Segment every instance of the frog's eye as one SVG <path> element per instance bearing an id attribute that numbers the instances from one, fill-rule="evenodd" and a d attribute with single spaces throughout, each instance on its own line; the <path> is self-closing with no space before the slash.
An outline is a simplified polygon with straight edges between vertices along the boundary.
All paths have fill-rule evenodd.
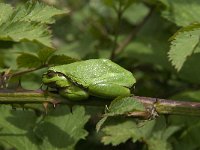
<path id="1" fill-rule="evenodd" d="M 55 72 L 49 71 L 47 74 L 48 77 L 51 78 L 55 76 L 56 75 Z"/>

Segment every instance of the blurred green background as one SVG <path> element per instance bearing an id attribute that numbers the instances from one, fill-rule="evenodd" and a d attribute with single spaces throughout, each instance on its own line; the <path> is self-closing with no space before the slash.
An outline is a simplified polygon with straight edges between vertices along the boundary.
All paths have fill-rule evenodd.
<path id="1" fill-rule="evenodd" d="M 200 101 L 200 76 L 199 45 L 197 45 L 197 52 L 188 57 L 180 71 L 176 70 L 171 63 L 168 52 L 172 43 L 170 39 L 180 28 L 191 23 L 200 21 L 195 16 L 199 16 L 196 10 L 200 7 L 198 0 L 175 0 L 171 3 L 170 0 L 43 0 L 44 3 L 51 5 L 59 9 L 66 11 L 67 15 L 61 15 L 56 17 L 56 22 L 47 26 L 52 34 L 52 44 L 55 50 L 55 54 L 68 56 L 73 59 L 83 60 L 93 58 L 108 58 L 112 60 L 132 72 L 135 77 L 137 82 L 132 90 L 132 93 L 139 96 L 146 96 L 162 98 L 172 98 L 182 100 Z M 37 51 L 45 46 L 38 43 L 27 41 L 16 42 L 0 40 L 0 66 L 2 71 L 9 69 L 16 71 L 20 71 L 30 67 L 26 67 L 20 64 L 19 55 L 24 52 L 36 55 Z M 175 149 L 198 149 L 200 146 L 198 140 L 199 122 L 197 118 L 170 116 L 166 126 L 175 125 L 183 127 L 171 140 Z M 95 113 L 103 112 L 103 108 L 89 107 L 85 109 L 89 115 L 94 115 L 86 125 L 89 135 L 86 141 L 82 140 L 76 145 L 76 149 L 146 149 L 145 142 L 139 139 L 135 144 L 129 139 L 126 143 L 122 143 L 116 147 L 103 145 L 100 140 L 103 133 L 96 134 L 95 125 L 99 118 Z M 41 84 L 41 74 L 46 71 L 47 67 L 43 68 L 20 77 L 23 88 L 34 90 L 39 88 Z M 12 0 L 1 0 L 0 2 L 8 3 L 15 7 L 28 1 Z M 18 82 L 19 77 L 11 79 L 9 88 L 15 88 Z M 156 124 L 163 124 L 165 119 L 161 118 L 161 123 L 159 123 L 159 118 Z M 58 60 L 59 64 L 64 64 L 65 61 Z M 191 142 L 187 146 L 183 143 L 187 141 Z M 37 63 L 32 66 L 38 66 Z M 159 127 L 159 130 L 165 130 Z M 194 16 L 192 19 L 189 15 Z M 191 135 L 192 139 L 188 140 Z M 186 19 L 184 22 L 184 16 Z"/>

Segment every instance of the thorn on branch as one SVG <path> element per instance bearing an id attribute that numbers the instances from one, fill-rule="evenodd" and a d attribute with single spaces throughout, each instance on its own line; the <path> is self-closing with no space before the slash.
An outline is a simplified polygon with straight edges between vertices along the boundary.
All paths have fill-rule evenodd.
<path id="1" fill-rule="evenodd" d="M 51 102 L 53 106 L 53 108 L 57 108 L 55 107 L 60 103 L 62 102 L 59 100 L 54 100 Z"/>
<path id="2" fill-rule="evenodd" d="M 19 78 L 17 88 L 14 90 L 17 92 L 25 91 L 27 90 L 23 88 L 21 84 L 21 78 Z"/>
<path id="3" fill-rule="evenodd" d="M 48 102 L 44 102 L 43 105 L 45 112 L 46 115 L 48 112 L 48 107 L 49 103 Z"/>

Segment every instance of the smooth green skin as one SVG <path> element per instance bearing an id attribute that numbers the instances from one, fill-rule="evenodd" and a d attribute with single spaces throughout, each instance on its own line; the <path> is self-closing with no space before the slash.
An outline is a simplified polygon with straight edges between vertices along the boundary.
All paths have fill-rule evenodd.
<path id="1" fill-rule="evenodd" d="M 130 96 L 130 89 L 136 81 L 132 74 L 132 73 L 111 61 L 107 59 L 91 59 L 88 60 L 76 62 L 69 64 L 52 67 L 49 68 L 47 72 L 43 75 L 42 79 L 43 83 L 52 88 L 56 88 L 61 95 L 71 100 L 82 100 L 87 99 L 90 95 L 102 98 L 111 99 L 115 98 L 119 96 Z"/>

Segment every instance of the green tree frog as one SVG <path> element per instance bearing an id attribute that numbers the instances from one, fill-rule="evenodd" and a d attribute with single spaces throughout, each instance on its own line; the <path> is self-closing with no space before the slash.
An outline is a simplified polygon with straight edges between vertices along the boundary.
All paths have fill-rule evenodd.
<path id="1" fill-rule="evenodd" d="M 42 82 L 49 87 L 56 89 L 60 95 L 65 97 L 71 100 L 83 100 L 87 99 L 90 95 L 101 98 L 111 99 L 115 98 L 119 96 L 130 96 L 130 89 L 136 81 L 132 73 L 115 63 L 108 59 L 89 59 L 91 60 L 80 61 L 69 64 L 51 67 L 49 68 L 47 72 L 43 74 L 42 78 Z"/>

